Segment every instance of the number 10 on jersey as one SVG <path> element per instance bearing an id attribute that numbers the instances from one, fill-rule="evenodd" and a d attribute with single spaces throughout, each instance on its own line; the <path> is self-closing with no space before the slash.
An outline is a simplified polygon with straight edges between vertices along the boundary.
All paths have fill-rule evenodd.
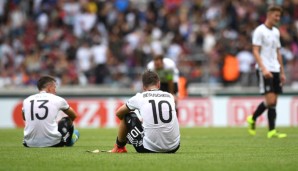
<path id="1" fill-rule="evenodd" d="M 158 120 L 157 110 L 158 110 L 159 118 L 160 121 L 164 123 L 170 123 L 172 120 L 172 108 L 169 102 L 164 100 L 159 101 L 157 105 L 157 107 L 155 101 L 156 100 L 149 100 L 149 103 L 151 103 L 153 116 L 154 120 L 154 124 L 158 124 L 159 123 Z M 164 115 L 162 108 L 163 109 L 162 107 L 164 107 L 168 106 L 169 116 L 166 120 L 164 117 L 165 113 Z"/>

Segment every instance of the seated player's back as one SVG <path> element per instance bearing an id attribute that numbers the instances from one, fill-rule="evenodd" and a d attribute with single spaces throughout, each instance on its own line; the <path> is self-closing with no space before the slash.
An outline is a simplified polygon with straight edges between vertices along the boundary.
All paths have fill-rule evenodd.
<path id="1" fill-rule="evenodd" d="M 23 110 L 25 121 L 24 138 L 28 146 L 37 147 L 49 146 L 57 144 L 61 141 L 61 135 L 58 130 L 58 126 L 56 120 L 58 114 L 60 109 L 66 109 L 69 107 L 65 100 L 62 98 L 53 94 L 48 93 L 44 92 L 40 92 L 40 93 L 32 95 L 25 99 L 23 103 Z"/>
<path id="2" fill-rule="evenodd" d="M 146 91 L 142 93 L 138 93 L 137 95 L 138 102 L 141 107 L 140 109 L 140 113 L 143 119 L 144 137 L 144 147 L 150 150 L 157 151 L 161 151 L 164 149 L 172 149 L 176 147 L 179 143 L 180 136 L 178 120 L 176 114 L 175 104 L 173 95 L 167 92 L 162 91 L 158 90 L 153 90 L 151 91 Z"/>

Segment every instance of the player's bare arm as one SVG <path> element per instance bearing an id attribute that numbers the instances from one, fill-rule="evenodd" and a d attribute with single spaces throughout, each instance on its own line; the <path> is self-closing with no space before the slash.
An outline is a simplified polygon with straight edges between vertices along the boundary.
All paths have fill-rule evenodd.
<path id="1" fill-rule="evenodd" d="M 286 76 L 285 75 L 283 62 L 282 57 L 280 53 L 280 48 L 278 48 L 277 51 L 277 55 L 278 61 L 280 65 L 280 78 L 282 86 L 284 83 L 285 85 L 286 80 Z"/>
<path id="2" fill-rule="evenodd" d="M 259 68 L 262 72 L 265 78 L 271 78 L 273 77 L 272 73 L 267 70 L 265 66 L 264 66 L 260 56 L 260 46 L 253 45 L 253 53 L 256 61 L 259 67 Z"/>
<path id="3" fill-rule="evenodd" d="M 24 121 L 26 121 L 24 111 L 22 111 L 23 122 Z"/>
<path id="4" fill-rule="evenodd" d="M 77 116 L 76 112 L 70 107 L 67 109 L 62 111 L 67 115 L 68 115 L 71 120 L 74 121 Z"/>
<path id="5" fill-rule="evenodd" d="M 124 105 L 123 105 L 119 108 L 117 109 L 116 114 L 116 115 L 120 120 L 119 128 L 117 138 L 120 142 L 124 142 L 126 141 L 126 137 L 128 130 L 125 123 L 124 116 L 128 113 L 129 113 L 130 110 L 129 109 L 126 105 L 125 103 Z"/>
<path id="6" fill-rule="evenodd" d="M 124 104 L 125 105 L 123 105 L 119 108 L 118 109 L 116 112 L 116 116 L 121 120 L 123 119 L 126 114 L 130 112 L 129 108 Z"/>

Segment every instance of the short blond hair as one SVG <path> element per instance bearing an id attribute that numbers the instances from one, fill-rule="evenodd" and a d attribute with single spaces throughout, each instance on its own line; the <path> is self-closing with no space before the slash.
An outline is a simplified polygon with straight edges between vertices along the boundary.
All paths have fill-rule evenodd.
<path id="1" fill-rule="evenodd" d="M 278 12 L 282 13 L 283 11 L 282 7 L 275 5 L 270 5 L 267 10 L 267 13 L 272 12 L 278 11 Z"/>

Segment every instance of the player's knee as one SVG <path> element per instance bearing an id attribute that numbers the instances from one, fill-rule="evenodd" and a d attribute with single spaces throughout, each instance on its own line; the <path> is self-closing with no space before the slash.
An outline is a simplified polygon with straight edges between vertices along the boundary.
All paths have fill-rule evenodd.
<path id="1" fill-rule="evenodd" d="M 74 125 L 73 124 L 72 120 L 68 117 L 64 117 L 58 122 L 58 126 L 66 127 L 70 127 Z"/>
<path id="2" fill-rule="evenodd" d="M 267 103 L 267 107 L 270 108 L 275 108 L 276 104 L 276 101 L 271 100 L 273 101 L 268 101 Z"/>
<path id="3" fill-rule="evenodd" d="M 276 105 L 268 105 L 268 109 L 276 109 Z"/>
<path id="4" fill-rule="evenodd" d="M 268 109 L 273 108 L 277 107 L 276 106 L 276 100 L 270 99 L 272 100 L 266 100 L 266 106 Z"/>
<path id="5" fill-rule="evenodd" d="M 63 117 L 58 123 L 58 131 L 61 133 L 63 142 L 67 143 L 68 145 L 71 140 L 74 129 L 74 128 L 72 120 L 68 117 Z"/>
<path id="6" fill-rule="evenodd" d="M 134 112 L 130 112 L 129 114 L 125 115 L 124 120 L 125 118 L 125 122 L 129 130 L 135 127 L 136 126 L 141 126 L 141 122 L 137 116 Z"/>

